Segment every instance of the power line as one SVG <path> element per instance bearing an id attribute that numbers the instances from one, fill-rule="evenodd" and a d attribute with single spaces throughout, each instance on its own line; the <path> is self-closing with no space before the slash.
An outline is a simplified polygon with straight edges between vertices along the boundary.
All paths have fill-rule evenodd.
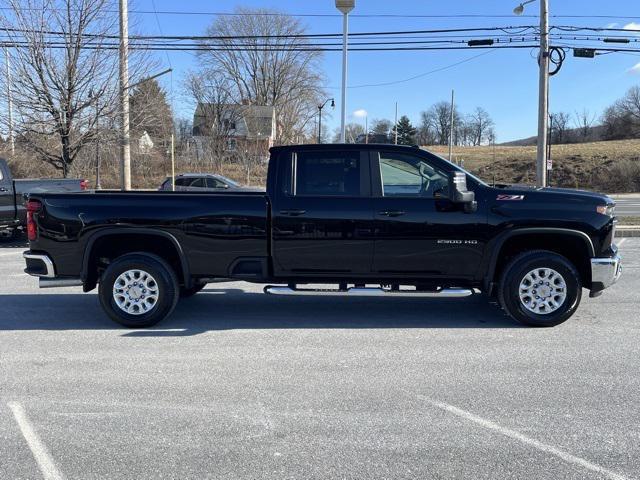
<path id="1" fill-rule="evenodd" d="M 338 18 L 342 15 L 331 13 L 306 13 L 272 12 L 237 12 L 168 10 L 163 10 L 159 11 L 155 9 L 153 10 L 130 10 L 129 13 L 134 14 L 190 16 L 227 16 L 232 17 L 255 16 L 269 16 L 273 17 L 286 16 L 304 18 Z M 350 18 L 378 18 L 382 19 L 395 18 L 429 18 L 452 19 L 469 18 L 480 19 L 513 18 L 513 14 L 508 13 L 502 14 L 451 14 L 447 15 L 443 14 L 395 14 L 374 13 L 370 14 L 350 14 Z M 640 17 L 640 14 L 636 15 L 586 15 L 552 14 L 550 18 L 572 18 L 595 19 L 636 19 Z M 522 18 L 539 18 L 539 15 L 529 14 L 519 16 Z M 24 11 L 40 11 L 40 9 L 30 8 L 20 8 Z M 4 10 L 11 11 L 12 7 L 0 7 L 0 10 Z M 106 13 L 117 13 L 117 10 L 105 10 Z M 57 9 L 51 8 L 50 11 L 67 11 L 62 9 Z"/>
<path id="2" fill-rule="evenodd" d="M 355 85 L 347 88 L 353 89 L 371 87 L 386 86 L 398 84 L 407 82 L 430 75 L 436 73 L 452 68 L 471 61 L 494 52 L 496 50 L 494 49 L 489 50 L 461 61 L 456 62 L 449 65 L 432 70 L 407 78 L 399 80 L 372 84 L 367 84 Z"/>

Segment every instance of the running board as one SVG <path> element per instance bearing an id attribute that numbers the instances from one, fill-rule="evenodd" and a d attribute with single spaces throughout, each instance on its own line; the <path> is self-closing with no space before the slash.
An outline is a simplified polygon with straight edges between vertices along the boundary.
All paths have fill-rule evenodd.
<path id="1" fill-rule="evenodd" d="M 64 278 L 47 278 L 41 277 L 39 280 L 39 288 L 45 288 L 66 287 L 83 286 L 83 283 L 81 279 L 71 278 L 66 279 Z"/>
<path id="2" fill-rule="evenodd" d="M 471 296 L 474 292 L 470 289 L 444 289 L 433 291 L 399 290 L 390 290 L 379 288 L 363 288 L 355 287 L 344 290 L 330 289 L 294 289 L 289 287 L 277 286 L 266 286 L 263 293 L 274 295 L 309 295 L 314 296 L 327 295 L 357 297 L 413 297 L 436 298 L 459 298 Z"/>

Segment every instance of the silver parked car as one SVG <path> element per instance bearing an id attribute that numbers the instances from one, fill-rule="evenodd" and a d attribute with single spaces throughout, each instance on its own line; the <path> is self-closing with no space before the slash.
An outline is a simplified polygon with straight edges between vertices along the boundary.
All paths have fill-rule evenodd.
<path id="1" fill-rule="evenodd" d="M 216 191 L 220 192 L 227 191 L 263 191 L 262 189 L 242 186 L 236 182 L 224 176 L 215 174 L 195 173 L 187 173 L 175 176 L 175 191 Z M 160 191 L 172 191 L 171 177 L 167 177 L 159 188 Z"/>

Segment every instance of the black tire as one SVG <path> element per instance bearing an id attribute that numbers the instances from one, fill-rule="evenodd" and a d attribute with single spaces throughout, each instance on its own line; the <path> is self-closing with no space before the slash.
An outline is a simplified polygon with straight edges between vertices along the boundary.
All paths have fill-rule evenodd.
<path id="1" fill-rule="evenodd" d="M 580 275 L 573 264 L 563 256 L 550 251 L 537 250 L 522 253 L 511 260 L 502 273 L 498 288 L 498 297 L 501 307 L 513 318 L 523 324 L 536 327 L 551 327 L 559 325 L 571 317 L 577 309 L 581 300 L 582 286 Z M 553 270 L 561 275 L 564 280 L 566 296 L 563 303 L 555 310 L 548 313 L 535 313 L 525 306 L 527 299 L 521 300 L 520 295 L 520 285 L 527 274 L 537 269 L 546 269 Z"/>
<path id="2" fill-rule="evenodd" d="M 17 230 L 13 229 L 6 229 L 1 231 L 0 232 L 0 242 L 10 242 L 16 239 L 18 235 L 17 234 Z"/>
<path id="3" fill-rule="evenodd" d="M 196 282 L 189 288 L 183 288 L 185 287 L 180 288 L 180 298 L 188 298 L 193 296 L 202 290 L 207 285 L 206 283 L 202 283 Z"/>
<path id="4" fill-rule="evenodd" d="M 142 253 L 131 253 L 120 257 L 110 264 L 101 277 L 99 288 L 99 295 L 101 306 L 110 318 L 121 325 L 131 328 L 140 328 L 153 326 L 171 314 L 179 300 L 179 287 L 176 275 L 172 268 L 162 259 L 154 255 Z M 129 270 L 139 270 L 146 273 L 152 277 L 152 284 L 158 286 L 155 291 L 157 299 L 144 313 L 134 314 L 127 313 L 119 306 L 114 297 L 114 286 L 119 277 Z"/>

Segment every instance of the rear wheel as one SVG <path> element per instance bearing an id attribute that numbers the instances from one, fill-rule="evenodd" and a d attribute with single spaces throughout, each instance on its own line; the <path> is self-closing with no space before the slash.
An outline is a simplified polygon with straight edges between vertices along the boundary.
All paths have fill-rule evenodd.
<path id="1" fill-rule="evenodd" d="M 141 253 L 132 253 L 120 257 L 110 264 L 101 277 L 99 289 L 99 294 L 101 305 L 109 317 L 116 322 L 127 327 L 134 328 L 148 327 L 154 325 L 169 315 L 175 307 L 178 300 L 179 290 L 177 278 L 171 267 L 163 260 L 157 256 Z"/>
<path id="2" fill-rule="evenodd" d="M 582 284 L 580 276 L 574 265 L 564 257 L 553 252 L 540 250 L 522 253 L 513 259 L 505 268 L 501 276 L 498 292 L 499 301 L 503 309 L 512 317 L 518 321 L 529 326 L 548 327 L 559 325 L 572 316 L 577 309 L 581 299 Z"/>

